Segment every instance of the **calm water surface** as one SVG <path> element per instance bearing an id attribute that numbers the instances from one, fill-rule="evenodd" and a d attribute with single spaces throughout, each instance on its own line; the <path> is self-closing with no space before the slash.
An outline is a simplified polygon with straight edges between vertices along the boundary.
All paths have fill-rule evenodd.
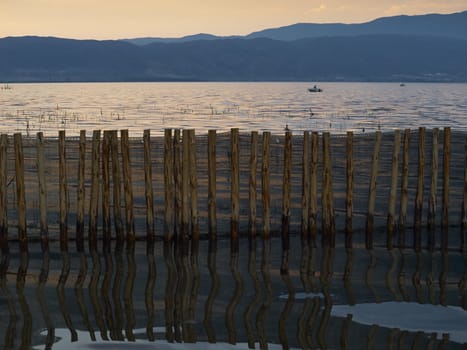
<path id="1" fill-rule="evenodd" d="M 351 251 L 339 244 L 335 249 L 313 248 L 294 237 L 290 251 L 282 250 L 280 239 L 251 243 L 241 239 L 239 251 L 232 252 L 229 240 L 220 240 L 215 245 L 205 241 L 190 252 L 158 242 L 149 249 L 142 241 L 132 248 L 79 252 L 70 244 L 70 250 L 61 249 L 55 241 L 46 249 L 38 244 L 30 244 L 29 254 L 21 254 L 12 242 L 10 254 L 2 254 L 0 261 L 0 348 L 107 349 L 111 348 L 166 349 L 249 349 L 253 348 L 286 349 L 395 349 L 464 349 L 467 341 L 467 268 L 465 251 L 459 252 L 458 246 L 450 251 L 398 249 L 389 251 L 377 243 L 374 250 L 364 250 L 361 242 Z M 308 93 L 306 83 L 85 83 L 81 84 L 13 84 L 10 89 L 0 89 L 0 132 L 55 135 L 59 129 L 65 129 L 68 135 L 78 135 L 80 130 L 128 129 L 133 136 L 139 136 L 149 127 L 156 136 L 166 128 L 194 128 L 201 134 L 213 128 L 224 132 L 232 128 L 282 133 L 286 126 L 296 133 L 312 129 L 337 133 L 424 127 L 450 127 L 467 131 L 467 84 L 408 84 L 403 87 L 393 83 L 322 83 L 323 93 Z"/>
<path id="2" fill-rule="evenodd" d="M 4 133 L 20 132 L 34 134 L 40 130 L 47 135 L 55 135 L 58 129 L 65 129 L 68 135 L 79 135 L 79 130 L 112 129 L 128 129 L 132 135 L 137 136 L 146 128 L 152 129 L 154 134 L 161 134 L 164 128 L 195 128 L 199 134 L 211 129 L 227 131 L 234 126 L 247 131 L 253 130 L 282 133 L 286 126 L 296 133 L 306 130 L 327 130 L 337 134 L 352 130 L 358 132 L 399 128 L 440 127 L 450 126 L 456 129 L 467 130 L 467 84 L 408 84 L 401 86 L 396 83 L 323 83 L 318 85 L 324 90 L 320 93 L 309 93 L 306 89 L 312 85 L 305 83 L 69 83 L 65 84 L 12 84 L 10 89 L 0 89 L 0 131 Z"/>
<path id="3" fill-rule="evenodd" d="M 9 255 L 1 255 L 0 268 L 0 347 L 6 349 L 162 349 L 166 350 L 197 349 L 443 349 L 457 350 L 465 349 L 467 330 L 465 258 L 459 251 L 439 251 L 400 249 L 389 251 L 381 246 L 368 250 L 356 247 L 350 250 L 341 245 L 334 248 L 313 248 L 296 237 L 290 241 L 290 251 L 281 249 L 280 238 L 252 243 L 241 239 L 238 251 L 231 249 L 229 240 L 214 242 L 201 241 L 197 248 L 184 249 L 158 242 L 151 246 L 142 241 L 131 247 L 94 250 L 78 253 L 71 243 L 68 250 L 60 250 L 59 242 L 51 242 L 48 249 L 41 249 L 40 244 L 29 244 L 29 254 L 20 254 L 13 245 Z"/>

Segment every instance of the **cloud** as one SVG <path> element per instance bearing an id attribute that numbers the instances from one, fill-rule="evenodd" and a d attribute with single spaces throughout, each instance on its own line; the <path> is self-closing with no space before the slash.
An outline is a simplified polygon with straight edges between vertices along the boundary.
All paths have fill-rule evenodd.
<path id="1" fill-rule="evenodd" d="M 328 8 L 326 4 L 322 3 L 318 5 L 320 6 L 315 6 L 307 9 L 306 12 L 308 14 L 313 15 L 321 13 L 327 10 Z"/>

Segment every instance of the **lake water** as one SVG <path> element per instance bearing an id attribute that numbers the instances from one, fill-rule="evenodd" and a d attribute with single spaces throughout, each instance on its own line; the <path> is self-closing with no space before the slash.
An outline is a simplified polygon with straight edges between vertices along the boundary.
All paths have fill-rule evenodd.
<path id="1" fill-rule="evenodd" d="M 183 250 L 178 245 L 167 247 L 159 240 L 153 247 L 138 241 L 135 247 L 103 249 L 79 252 L 71 241 L 67 250 L 53 240 L 47 249 L 36 242 L 29 244 L 29 253 L 20 253 L 17 241 L 10 241 L 10 254 L 2 253 L 0 263 L 0 348 L 121 349 L 327 349 L 464 349 L 467 341 L 467 267 L 465 249 L 466 233 L 456 229 L 448 237 L 462 237 L 463 252 L 458 242 L 447 250 L 427 249 L 416 250 L 404 247 L 386 250 L 385 230 L 375 235 L 374 249 L 364 250 L 364 233 L 356 232 L 354 249 L 346 249 L 341 238 L 335 248 L 311 247 L 293 234 L 289 251 L 282 250 L 282 241 L 279 237 L 253 244 L 241 238 L 238 250 L 233 251 L 227 238 L 212 242 L 202 240 L 197 248 Z M 129 129 L 131 136 L 140 136 L 147 127 L 157 136 L 167 128 L 195 128 L 198 134 L 214 129 L 225 132 L 232 128 L 283 133 L 286 126 L 294 132 L 316 130 L 337 133 L 425 127 L 447 127 L 467 131 L 467 84 L 441 84 L 321 83 L 322 93 L 308 93 L 306 83 L 76 83 L 70 84 L 12 84 L 9 89 L 0 89 L 0 133 L 20 133 L 32 135 L 39 131 L 56 136 L 57 130 L 65 129 L 68 135 L 78 135 L 80 130 Z"/>
<path id="2" fill-rule="evenodd" d="M 465 349 L 467 330 L 465 258 L 459 251 L 438 251 L 402 249 L 387 250 L 380 246 L 372 250 L 362 248 L 346 249 L 342 244 L 334 248 L 314 248 L 296 238 L 291 240 L 290 251 L 281 250 L 280 237 L 251 244 L 241 239 L 238 251 L 230 249 L 230 240 L 202 241 L 196 249 L 184 249 L 157 242 L 152 246 L 140 241 L 129 249 L 116 248 L 79 253 L 70 245 L 70 251 L 60 249 L 58 242 L 51 243 L 48 249 L 41 249 L 40 244 L 29 244 L 29 254 L 20 254 L 14 246 L 9 255 L 3 255 L 0 264 L 0 347 L 6 349 L 166 349 L 404 349 Z"/>
<path id="3" fill-rule="evenodd" d="M 138 136 L 145 129 L 150 128 L 154 135 L 161 134 L 165 128 L 195 128 L 198 133 L 204 133 L 211 129 L 226 131 L 234 127 L 247 131 L 259 131 L 268 130 L 275 133 L 282 133 L 286 126 L 295 133 L 310 130 L 329 131 L 333 133 L 343 133 L 350 130 L 357 132 L 425 127 L 429 128 L 450 126 L 456 129 L 467 130 L 467 84 L 448 84 L 412 83 L 401 86 L 397 83 L 319 83 L 324 92 L 310 93 L 307 89 L 312 85 L 305 83 L 67 83 L 63 84 L 13 84 L 0 90 L 0 132 L 7 133 L 19 132 L 33 135 L 40 130 L 47 135 L 56 135 L 57 130 L 64 129 L 68 135 L 78 135 L 80 130 L 129 129 L 131 135 Z"/>

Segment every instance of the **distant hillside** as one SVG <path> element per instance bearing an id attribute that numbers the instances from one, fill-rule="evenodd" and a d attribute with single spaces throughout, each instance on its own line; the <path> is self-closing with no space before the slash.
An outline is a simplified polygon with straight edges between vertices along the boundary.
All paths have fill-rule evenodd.
<path id="1" fill-rule="evenodd" d="M 458 39 L 436 39 L 425 37 L 410 37 L 394 35 L 377 35 L 373 36 L 314 38 L 288 42 L 266 39 L 253 39 L 249 40 L 239 39 L 191 42 L 180 44 L 150 44 L 143 49 L 152 57 L 157 57 L 158 64 L 165 61 L 165 69 L 176 73 L 182 77 L 195 80 L 249 80 L 282 81 L 286 80 L 307 81 L 311 80 L 385 81 L 413 80 L 430 81 L 467 81 L 467 41 Z"/>
<path id="2" fill-rule="evenodd" d="M 125 39 L 123 40 L 137 45 L 145 45 L 156 42 L 163 43 L 174 43 L 201 40 L 212 40 L 238 38 L 254 39 L 255 38 L 267 38 L 277 40 L 287 41 L 326 36 L 351 36 L 385 34 L 392 34 L 426 36 L 449 37 L 463 39 L 467 39 L 467 11 L 444 15 L 440 14 L 433 14 L 409 16 L 398 16 L 379 18 L 369 22 L 359 24 L 325 23 L 321 24 L 313 23 L 300 23 L 277 28 L 265 29 L 242 37 L 238 36 L 221 37 L 203 33 L 179 38 L 153 38 L 149 37 L 145 38 Z"/>
<path id="3" fill-rule="evenodd" d="M 153 43 L 181 43 L 190 41 L 205 40 L 216 40 L 221 39 L 240 38 L 236 36 L 222 37 L 209 34 L 201 33 L 199 34 L 191 35 L 178 38 L 156 38 L 150 37 L 142 38 L 126 39 L 122 39 L 122 41 L 141 46 L 147 45 Z"/>
<path id="4" fill-rule="evenodd" d="M 437 14 L 433 14 L 413 16 L 399 16 L 380 18 L 370 22 L 359 24 L 319 24 L 303 23 L 277 28 L 258 31 L 246 36 L 246 38 L 266 38 L 289 41 L 307 38 L 327 36 L 353 36 L 383 34 L 392 34 L 426 36 L 447 37 L 462 39 L 467 39 L 467 11 L 445 15 Z"/>
<path id="5" fill-rule="evenodd" d="M 21 37 L 17 38 L 9 37 L 0 40 L 0 81 L 104 81 L 141 79 L 144 75 L 144 68 L 140 69 L 146 65 L 146 59 L 132 44 L 116 41 L 75 40 L 44 37 Z"/>
<path id="6" fill-rule="evenodd" d="M 30 37 L 0 39 L 0 82 L 37 81 L 462 81 L 467 82 L 467 40 L 460 39 L 394 35 L 366 35 L 351 37 L 329 37 L 311 38 L 293 41 L 283 41 L 267 39 L 226 39 L 190 41 L 181 43 L 156 43 L 140 46 L 120 41 L 101 41 Z"/>

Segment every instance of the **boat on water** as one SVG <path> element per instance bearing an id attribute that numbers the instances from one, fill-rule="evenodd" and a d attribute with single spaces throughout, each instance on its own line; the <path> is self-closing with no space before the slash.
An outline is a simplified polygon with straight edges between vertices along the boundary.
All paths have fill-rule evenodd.
<path id="1" fill-rule="evenodd" d="M 323 90 L 317 86 L 315 84 L 312 88 L 308 88 L 308 91 L 311 92 L 322 92 Z"/>

